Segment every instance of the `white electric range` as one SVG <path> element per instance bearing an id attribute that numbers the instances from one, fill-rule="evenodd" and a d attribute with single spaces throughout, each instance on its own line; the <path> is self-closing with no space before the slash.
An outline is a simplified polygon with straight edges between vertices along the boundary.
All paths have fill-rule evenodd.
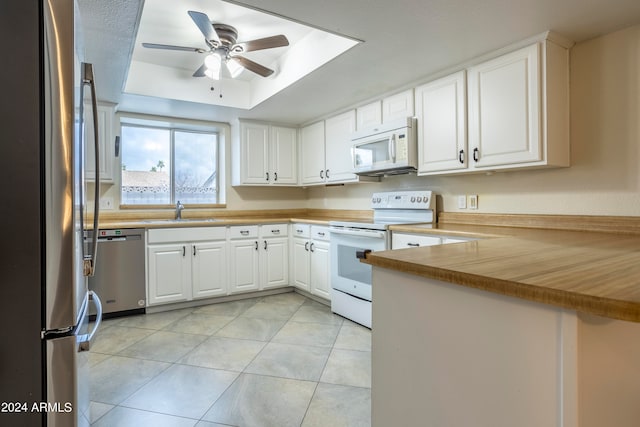
<path id="1" fill-rule="evenodd" d="M 371 206 L 374 211 L 373 220 L 368 222 L 333 221 L 329 223 L 331 235 L 331 307 L 333 312 L 370 328 L 371 324 L 372 277 L 371 266 L 360 262 L 357 256 L 369 251 L 377 251 L 390 249 L 390 234 L 388 230 L 389 225 L 413 223 L 435 223 L 436 213 L 435 195 L 430 191 L 420 190 L 395 191 L 374 193 L 371 200 Z"/>

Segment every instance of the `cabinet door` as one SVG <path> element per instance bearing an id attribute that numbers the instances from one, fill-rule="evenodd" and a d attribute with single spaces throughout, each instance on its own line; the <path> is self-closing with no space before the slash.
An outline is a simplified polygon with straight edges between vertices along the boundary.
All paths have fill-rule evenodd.
<path id="1" fill-rule="evenodd" d="M 148 258 L 148 301 L 150 305 L 167 303 L 172 302 L 185 301 L 191 299 L 191 264 L 188 255 L 188 248 L 186 244 L 168 244 L 164 245 L 149 245 L 147 250 Z"/>
<path id="2" fill-rule="evenodd" d="M 326 299 L 330 299 L 330 260 L 329 243 L 322 241 L 312 241 L 310 247 L 311 254 L 310 261 L 310 292 Z"/>
<path id="3" fill-rule="evenodd" d="M 242 184 L 260 184 L 265 185 L 270 183 L 267 176 L 268 171 L 269 135 L 269 126 L 265 124 L 244 122 L 240 122 L 241 142 L 241 178 Z"/>
<path id="4" fill-rule="evenodd" d="M 229 254 L 229 287 L 229 292 L 234 293 L 255 290 L 259 290 L 259 261 L 258 240 L 237 240 L 228 242 Z"/>
<path id="5" fill-rule="evenodd" d="M 443 243 L 443 239 L 437 236 L 418 235 L 397 233 L 392 233 L 392 249 L 413 248 L 411 247 L 430 246 L 439 245 Z"/>
<path id="6" fill-rule="evenodd" d="M 384 98 L 382 102 L 382 117 L 383 123 L 386 123 L 401 119 L 414 116 L 414 97 L 413 90 L 409 90 Z"/>
<path id="7" fill-rule="evenodd" d="M 465 169 L 468 161 L 468 154 L 466 150 L 466 94 L 465 73 L 462 71 L 415 88 L 416 112 L 418 119 L 418 151 L 419 157 L 418 174 L 425 174 L 431 172 Z"/>
<path id="8" fill-rule="evenodd" d="M 325 129 L 324 120 L 302 128 L 300 145 L 301 149 L 301 184 L 315 184 L 324 183 L 325 179 Z"/>
<path id="9" fill-rule="evenodd" d="M 270 154 L 270 174 L 269 178 L 271 183 L 277 185 L 288 185 L 297 184 L 298 177 L 297 168 L 297 129 L 290 128 L 271 126 L 269 150 Z"/>
<path id="10" fill-rule="evenodd" d="M 375 102 L 365 105 L 356 109 L 356 129 L 360 130 L 375 126 L 382 124 L 382 108 L 381 101 L 375 101 Z"/>
<path id="11" fill-rule="evenodd" d="M 218 296 L 227 294 L 227 282 L 226 241 L 220 241 L 218 242 L 204 242 L 191 245 L 192 269 L 192 279 L 193 299 L 200 298 Z"/>
<path id="12" fill-rule="evenodd" d="M 262 239 L 260 270 L 261 276 L 261 289 L 266 289 L 289 286 L 289 269 L 288 248 L 289 242 L 287 238 Z"/>
<path id="13" fill-rule="evenodd" d="M 354 109 L 345 113 L 330 118 L 325 121 L 326 161 L 326 174 L 327 182 L 344 182 L 353 181 L 357 178 L 353 172 L 353 162 L 351 152 L 352 143 L 351 138 L 352 134 L 355 130 L 356 120 L 356 114 Z"/>
<path id="14" fill-rule="evenodd" d="M 310 291 L 309 282 L 310 284 L 310 254 L 309 249 L 310 241 L 305 238 L 292 238 L 291 255 L 291 260 L 290 262 L 291 266 L 292 284 L 298 288 L 306 291 Z"/>
<path id="15" fill-rule="evenodd" d="M 113 168 L 115 153 L 114 154 L 113 127 L 114 108 L 110 106 L 98 105 L 97 109 L 98 125 L 99 151 L 99 175 L 101 182 L 113 183 L 114 175 L 114 166 Z M 84 108 L 85 112 L 85 173 L 88 180 L 94 181 L 96 172 L 95 159 L 95 148 L 94 127 L 92 109 L 91 105 L 85 104 Z"/>
<path id="16" fill-rule="evenodd" d="M 532 162 L 542 160 L 540 133 L 540 104 L 541 91 L 539 63 L 540 44 L 530 46 L 470 68 L 468 73 L 469 93 L 469 135 L 470 163 L 477 168 Z"/>

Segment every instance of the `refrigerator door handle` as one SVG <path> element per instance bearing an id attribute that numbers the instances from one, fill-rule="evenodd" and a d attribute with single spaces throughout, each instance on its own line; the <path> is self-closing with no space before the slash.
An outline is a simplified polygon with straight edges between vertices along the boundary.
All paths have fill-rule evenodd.
<path id="1" fill-rule="evenodd" d="M 100 300 L 97 294 L 93 291 L 89 291 L 89 301 L 91 301 L 95 304 L 96 308 L 96 321 L 90 333 L 78 336 L 79 351 L 81 352 L 90 350 L 91 342 L 100 326 L 102 319 L 102 305 Z"/>
<path id="2" fill-rule="evenodd" d="M 84 276 L 93 276 L 95 272 L 95 267 L 97 250 L 97 246 L 99 211 L 100 187 L 100 178 L 99 173 L 100 169 L 99 150 L 99 136 L 98 121 L 97 104 L 93 66 L 89 63 L 82 63 L 82 86 L 89 85 L 91 92 L 92 110 L 93 120 L 95 163 L 94 207 L 93 226 L 93 237 L 91 245 L 91 253 L 85 254 L 83 262 L 83 270 Z"/>

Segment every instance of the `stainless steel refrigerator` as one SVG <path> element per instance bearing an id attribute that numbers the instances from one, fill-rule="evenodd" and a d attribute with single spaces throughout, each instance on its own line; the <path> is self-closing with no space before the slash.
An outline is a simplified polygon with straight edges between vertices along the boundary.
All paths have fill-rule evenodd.
<path id="1" fill-rule="evenodd" d="M 83 426 L 89 424 L 88 350 L 99 321 L 89 327 L 88 316 L 90 303 L 100 306 L 98 297 L 87 290 L 87 278 L 95 268 L 97 244 L 83 244 L 83 229 L 97 227 L 99 182 L 89 186 L 84 175 L 85 151 L 84 142 L 87 130 L 97 135 L 96 129 L 85 129 L 84 114 L 95 114 L 95 89 L 91 64 L 84 64 L 77 10 L 74 0 L 3 0 L 0 4 L 0 46 L 3 56 L 0 74 L 4 92 L 0 98 L 0 157 L 2 245 L 0 298 L 0 426 Z M 87 206 L 87 190 L 93 186 L 95 205 Z"/>

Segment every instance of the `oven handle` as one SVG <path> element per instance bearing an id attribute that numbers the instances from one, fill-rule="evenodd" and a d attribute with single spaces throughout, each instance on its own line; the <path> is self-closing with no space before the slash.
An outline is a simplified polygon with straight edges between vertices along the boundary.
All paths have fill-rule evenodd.
<path id="1" fill-rule="evenodd" d="M 330 231 L 333 234 L 340 234 L 344 235 L 357 236 L 370 238 L 385 239 L 385 231 L 365 230 L 344 229 L 338 228 L 331 228 Z"/>

